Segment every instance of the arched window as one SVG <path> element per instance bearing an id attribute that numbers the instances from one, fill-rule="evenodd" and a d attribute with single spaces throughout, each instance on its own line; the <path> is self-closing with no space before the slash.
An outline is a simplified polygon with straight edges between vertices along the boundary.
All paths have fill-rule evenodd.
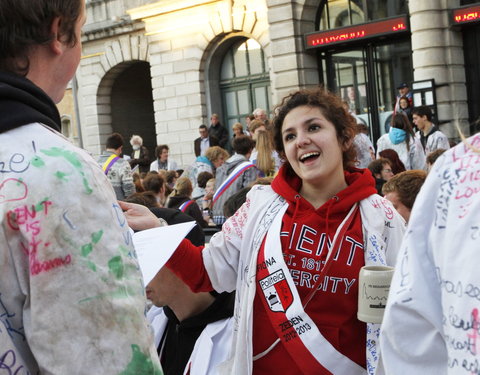
<path id="1" fill-rule="evenodd" d="M 328 30 L 335 28 L 354 25 L 389 17 L 392 17 L 408 13 L 408 5 L 406 0 L 326 0 L 323 9 L 320 9 L 320 16 L 318 24 L 319 26 L 318 30 Z"/>
<path id="2" fill-rule="evenodd" d="M 259 43 L 252 39 L 241 39 L 234 43 L 230 49 L 226 52 L 221 65 L 220 74 L 220 89 L 223 102 L 224 114 L 226 126 L 231 134 L 231 126 L 236 122 L 240 122 L 245 126 L 245 117 L 249 114 L 256 108 L 262 108 L 268 111 L 270 110 L 270 80 L 265 55 Z"/>

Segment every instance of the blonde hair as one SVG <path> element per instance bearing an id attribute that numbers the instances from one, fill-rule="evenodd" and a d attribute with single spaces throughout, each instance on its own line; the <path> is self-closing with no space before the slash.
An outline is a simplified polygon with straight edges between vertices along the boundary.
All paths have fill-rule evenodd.
<path id="1" fill-rule="evenodd" d="M 237 122 L 233 124 L 232 129 L 233 130 L 240 129 L 243 133 L 243 125 L 239 122 Z"/>
<path id="2" fill-rule="evenodd" d="M 210 183 L 213 183 L 215 187 L 216 179 L 215 178 L 211 178 L 207 181 L 206 185 Z"/>
<path id="3" fill-rule="evenodd" d="M 263 172 L 265 176 L 272 176 L 275 172 L 275 162 L 272 156 L 273 149 L 273 141 L 271 136 L 269 132 L 261 130 L 256 135 L 256 148 L 257 152 L 256 165 L 259 170 Z"/>
<path id="4" fill-rule="evenodd" d="M 193 193 L 193 188 L 192 183 L 188 177 L 182 177 L 178 178 L 175 184 L 172 193 L 168 196 L 172 197 L 177 196 L 186 196 L 191 197 L 192 191 Z"/>
<path id="5" fill-rule="evenodd" d="M 249 126 L 249 130 L 251 134 L 255 133 L 255 132 L 259 127 L 264 126 L 266 127 L 266 125 L 264 122 L 264 121 L 256 119 L 256 120 L 251 121 L 250 125 Z"/>
<path id="6" fill-rule="evenodd" d="M 229 155 L 227 151 L 219 146 L 212 146 L 207 149 L 205 153 L 205 157 L 207 157 L 212 163 L 218 160 L 223 157 L 224 160 L 228 159 Z"/>

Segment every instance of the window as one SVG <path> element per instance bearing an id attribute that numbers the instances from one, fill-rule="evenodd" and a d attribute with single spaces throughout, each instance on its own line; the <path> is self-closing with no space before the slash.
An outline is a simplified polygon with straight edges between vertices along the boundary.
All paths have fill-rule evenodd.
<path id="1" fill-rule="evenodd" d="M 225 118 L 225 125 L 231 134 L 231 126 L 236 122 L 240 122 L 245 126 L 245 117 L 253 112 L 254 108 L 263 108 L 269 112 L 270 106 L 270 80 L 264 53 L 259 43 L 252 39 L 241 39 L 232 45 L 225 55 L 223 59 L 220 71 L 220 87 L 223 103 Z"/>
<path id="2" fill-rule="evenodd" d="M 68 138 L 72 138 L 73 136 L 72 128 L 71 123 L 71 117 L 67 115 L 63 115 L 61 118 L 61 131 L 64 136 Z"/>
<path id="3" fill-rule="evenodd" d="M 344 100 L 350 111 L 357 116 L 357 122 L 361 122 L 368 126 L 373 140 L 377 139 L 389 130 L 390 120 L 395 106 L 398 93 L 396 87 L 403 82 L 410 83 L 413 78 L 413 70 L 411 58 L 411 44 L 409 35 L 404 34 L 391 38 L 371 38 L 368 43 L 352 40 L 339 45 L 321 50 L 318 55 L 321 62 L 322 82 L 331 90 L 335 92 Z M 408 14 L 407 0 L 327 0 L 319 8 L 318 19 L 319 31 L 327 31 L 341 27 L 352 26 L 375 21 L 380 21 L 386 18 L 404 16 Z"/>
<path id="4" fill-rule="evenodd" d="M 335 28 L 354 25 L 390 17 L 406 14 L 408 11 L 408 5 L 406 0 L 329 0 L 325 2 L 324 6 L 321 10 L 319 21 L 319 30 L 323 31 Z"/>

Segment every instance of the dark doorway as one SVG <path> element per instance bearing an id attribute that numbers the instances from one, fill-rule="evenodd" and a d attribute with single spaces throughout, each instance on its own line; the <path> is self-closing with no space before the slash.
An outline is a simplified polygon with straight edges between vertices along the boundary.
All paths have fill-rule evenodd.
<path id="1" fill-rule="evenodd" d="M 143 145 L 148 148 L 150 159 L 154 160 L 154 150 L 156 146 L 156 136 L 152 92 L 150 66 L 148 62 L 137 62 L 132 65 L 128 66 L 123 72 L 118 75 L 112 87 L 111 100 L 112 130 L 123 135 L 125 141 L 124 150 L 124 155 L 130 155 L 132 151 L 129 141 L 132 135 L 140 135 L 143 139 Z"/>

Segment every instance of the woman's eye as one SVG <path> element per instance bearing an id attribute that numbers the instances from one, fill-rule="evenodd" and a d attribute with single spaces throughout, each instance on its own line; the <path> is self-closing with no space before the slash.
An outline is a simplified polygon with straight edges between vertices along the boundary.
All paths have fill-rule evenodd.
<path id="1" fill-rule="evenodd" d="M 310 130 L 308 131 L 315 131 L 321 128 L 320 127 L 319 125 L 310 125 L 308 129 Z"/>
<path id="2" fill-rule="evenodd" d="M 294 134 L 286 134 L 284 138 L 286 140 L 284 141 L 289 141 L 293 139 L 294 139 Z"/>

